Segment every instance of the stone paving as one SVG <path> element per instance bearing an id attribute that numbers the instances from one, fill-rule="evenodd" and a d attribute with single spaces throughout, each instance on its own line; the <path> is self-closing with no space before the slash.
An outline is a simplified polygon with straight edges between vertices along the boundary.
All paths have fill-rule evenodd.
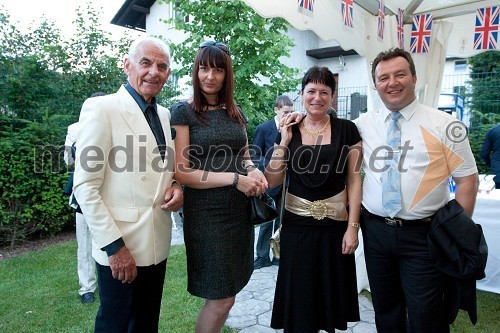
<path id="1" fill-rule="evenodd" d="M 226 322 L 227 326 L 238 329 L 240 333 L 272 333 L 283 332 L 283 330 L 276 330 L 269 327 L 271 316 L 275 285 L 278 268 L 276 265 L 255 270 L 248 284 L 236 297 L 235 305 L 233 307 Z M 337 330 L 336 332 L 360 333 L 376 333 L 374 321 L 374 314 L 371 302 L 367 298 L 360 294 L 359 297 L 359 303 L 361 322 L 349 323 L 347 331 L 341 331 Z M 174 223 L 172 235 L 172 245 L 183 244 L 182 222 L 180 220 L 178 214 L 174 214 Z M 256 239 L 257 237 L 258 228 L 256 228 Z"/>
<path id="2" fill-rule="evenodd" d="M 276 265 L 255 270 L 248 284 L 236 297 L 236 302 L 232 309 L 226 322 L 227 326 L 238 329 L 240 333 L 266 333 L 283 332 L 283 330 L 276 330 L 269 327 L 271 317 L 274 294 L 274 290 L 278 268 Z M 374 322 L 374 314 L 371 302 L 363 295 L 359 295 L 359 302 L 361 322 L 349 323 L 347 331 L 341 331 L 337 330 L 336 332 L 362 333 L 376 333 Z"/>

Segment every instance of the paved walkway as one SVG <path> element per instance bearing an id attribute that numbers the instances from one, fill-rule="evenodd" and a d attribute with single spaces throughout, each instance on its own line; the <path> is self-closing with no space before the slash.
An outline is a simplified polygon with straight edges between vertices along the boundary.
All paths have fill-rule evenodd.
<path id="1" fill-rule="evenodd" d="M 236 302 L 232 309 L 225 325 L 238 329 L 240 333 L 268 333 L 283 332 L 283 330 L 276 330 L 269 327 L 271 316 L 275 285 L 278 268 L 277 266 L 271 266 L 255 270 L 248 284 L 236 297 Z M 374 314 L 371 302 L 365 297 L 359 294 L 359 302 L 361 321 L 354 323 L 349 323 L 347 331 L 335 331 L 338 332 L 361 333 L 376 333 L 374 322 Z M 174 214 L 174 219 L 175 223 L 172 235 L 172 244 L 183 244 L 183 235 L 178 214 Z M 255 229 L 257 235 L 258 228 Z"/>

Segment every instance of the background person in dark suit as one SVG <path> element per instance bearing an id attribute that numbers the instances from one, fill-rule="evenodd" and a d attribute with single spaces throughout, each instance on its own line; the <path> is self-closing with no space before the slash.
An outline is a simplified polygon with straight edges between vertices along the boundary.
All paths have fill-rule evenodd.
<path id="1" fill-rule="evenodd" d="M 276 137 L 278 133 L 277 127 L 283 115 L 293 112 L 293 102 L 287 95 L 281 95 L 277 97 L 274 107 L 275 117 L 268 121 L 257 126 L 254 136 L 253 145 L 255 152 L 253 159 L 258 165 L 260 170 L 263 171 L 269 162 Z M 275 231 L 279 227 L 281 215 L 273 222 L 264 223 L 260 226 L 256 249 L 256 258 L 254 262 L 254 269 L 271 266 L 272 264 L 279 265 L 279 260 L 275 258 L 271 261 L 269 255 L 270 249 L 269 240 L 273 232 L 273 223 Z M 268 189 L 267 192 L 275 201 L 278 212 L 281 206 L 282 184 L 276 187 Z"/>
<path id="2" fill-rule="evenodd" d="M 484 161 L 489 168 L 490 168 L 489 173 L 495 175 L 494 179 L 495 183 L 495 188 L 500 190 L 500 124 L 498 124 L 491 128 L 487 133 L 480 154 L 480 156 Z"/>

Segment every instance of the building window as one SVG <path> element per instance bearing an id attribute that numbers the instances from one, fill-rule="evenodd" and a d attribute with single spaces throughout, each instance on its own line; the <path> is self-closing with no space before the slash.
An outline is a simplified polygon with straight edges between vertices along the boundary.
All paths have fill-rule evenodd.
<path id="1" fill-rule="evenodd" d="M 465 86 L 454 86 L 453 89 L 453 93 L 459 94 L 460 96 L 465 97 Z"/>
<path id="2" fill-rule="evenodd" d="M 460 72 L 462 72 L 466 70 L 467 68 L 467 61 L 465 60 L 457 60 L 459 61 L 455 61 L 455 71 Z"/>
<path id="3" fill-rule="evenodd" d="M 177 75 L 173 74 L 171 75 L 170 75 L 169 79 L 174 87 L 177 87 L 179 83 L 178 80 L 179 82 L 179 77 Z"/>

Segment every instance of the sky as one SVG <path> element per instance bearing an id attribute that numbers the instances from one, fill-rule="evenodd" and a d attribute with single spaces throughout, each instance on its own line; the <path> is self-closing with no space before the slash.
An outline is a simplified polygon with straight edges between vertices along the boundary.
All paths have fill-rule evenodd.
<path id="1" fill-rule="evenodd" d="M 0 7 L 4 6 L 11 18 L 11 23 L 15 23 L 21 31 L 25 31 L 34 22 L 40 22 L 42 17 L 54 20 L 57 27 L 61 29 L 65 36 L 68 32 L 70 36 L 72 31 L 72 21 L 76 18 L 75 11 L 79 6 L 85 7 L 88 0 L 1 0 Z M 123 28 L 109 23 L 114 16 L 125 1 L 126 0 L 93 0 L 94 8 L 98 8 L 102 7 L 102 19 L 103 29 L 111 32 L 115 35 L 122 35 L 126 30 L 133 34 L 138 34 L 130 29 Z"/>

